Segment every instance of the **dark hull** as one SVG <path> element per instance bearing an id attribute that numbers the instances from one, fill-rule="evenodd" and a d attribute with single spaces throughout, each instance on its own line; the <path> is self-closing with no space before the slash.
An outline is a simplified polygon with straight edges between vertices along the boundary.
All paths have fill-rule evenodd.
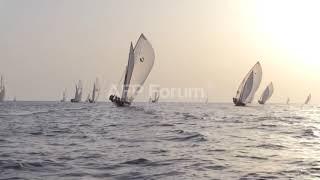
<path id="1" fill-rule="evenodd" d="M 235 105 L 236 106 L 246 106 L 246 104 L 239 101 L 238 99 L 234 98 L 233 97 L 233 102 Z"/>
<path id="2" fill-rule="evenodd" d="M 71 102 L 74 103 L 79 103 L 81 101 L 74 100 L 76 99 L 71 99 Z"/>
<path id="3" fill-rule="evenodd" d="M 114 95 L 111 95 L 109 98 L 109 100 L 113 103 L 118 107 L 123 107 L 132 105 L 131 104 L 131 103 L 126 101 L 120 100 L 122 99 Z"/>
<path id="4" fill-rule="evenodd" d="M 265 103 L 259 100 L 258 103 L 262 105 L 265 104 Z"/>

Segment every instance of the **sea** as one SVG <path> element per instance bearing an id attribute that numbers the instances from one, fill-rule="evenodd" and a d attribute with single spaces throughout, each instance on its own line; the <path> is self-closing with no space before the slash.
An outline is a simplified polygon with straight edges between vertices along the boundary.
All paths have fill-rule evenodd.
<path id="1" fill-rule="evenodd" d="M 5 102 L 0 104 L 0 179 L 13 180 L 54 180 L 58 179 L 69 180 L 89 180 L 102 179 L 119 180 L 144 179 L 149 180 L 194 179 L 198 180 L 215 179 L 320 179 L 320 107 L 312 105 L 287 105 L 275 104 L 257 105 L 253 104 L 246 107 L 236 107 L 229 103 L 155 103 L 135 103 L 130 107 L 117 107 L 110 103 L 104 102 L 94 104 L 82 103 L 77 104 L 54 102 Z"/>

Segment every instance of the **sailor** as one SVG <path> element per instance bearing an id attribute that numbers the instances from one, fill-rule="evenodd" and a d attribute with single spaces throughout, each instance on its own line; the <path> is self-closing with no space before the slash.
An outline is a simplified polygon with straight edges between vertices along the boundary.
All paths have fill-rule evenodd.
<path id="1" fill-rule="evenodd" d="M 112 95 L 109 97 L 110 101 L 114 102 L 115 100 L 115 95 Z"/>

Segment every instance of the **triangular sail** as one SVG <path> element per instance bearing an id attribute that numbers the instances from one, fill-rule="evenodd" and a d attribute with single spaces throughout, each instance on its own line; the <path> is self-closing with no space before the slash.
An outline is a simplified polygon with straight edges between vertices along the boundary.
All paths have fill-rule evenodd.
<path id="1" fill-rule="evenodd" d="M 272 95 L 274 90 L 273 87 L 273 83 L 271 82 L 266 88 L 263 93 L 259 100 L 260 103 L 263 104 L 267 102 L 268 100 L 269 99 L 270 99 Z"/>
<path id="2" fill-rule="evenodd" d="M 256 92 L 260 85 L 262 77 L 262 70 L 261 66 L 259 62 L 258 61 L 245 77 L 239 87 L 237 91 L 236 98 L 237 99 L 242 103 L 246 104 L 247 103 L 251 103 L 253 99 Z"/>
<path id="3" fill-rule="evenodd" d="M 96 78 L 96 82 L 95 80 L 92 93 L 92 96 L 90 100 L 90 98 L 88 99 L 92 102 L 96 102 L 99 96 L 100 92 L 100 87 L 98 78 Z"/>
<path id="4" fill-rule="evenodd" d="M 286 104 L 289 104 L 290 102 L 290 98 L 287 98 Z"/>
<path id="5" fill-rule="evenodd" d="M 0 102 L 4 101 L 6 91 L 4 83 L 4 79 L 2 75 L 1 77 L 0 86 Z"/>
<path id="6" fill-rule="evenodd" d="M 82 90 L 83 92 L 82 82 L 83 81 L 79 80 L 78 85 L 76 87 L 76 91 L 75 100 L 78 102 L 80 102 L 82 98 Z"/>
<path id="7" fill-rule="evenodd" d="M 306 105 L 309 104 L 309 103 L 311 99 L 311 95 L 310 93 L 305 102 Z"/>
<path id="8" fill-rule="evenodd" d="M 126 86 L 129 85 L 127 93 L 123 96 L 127 102 L 132 102 L 135 97 L 138 93 L 141 87 L 144 83 L 149 74 L 150 73 L 154 63 L 155 58 L 155 54 L 151 44 L 150 43 L 143 34 L 141 34 L 133 50 L 133 54 L 134 56 L 133 60 L 133 64 L 128 63 L 127 72 L 126 78 L 129 78 L 126 82 L 130 82 L 124 85 Z M 131 62 L 130 55 L 133 55 L 130 53 L 128 62 Z M 131 77 L 130 79 L 130 74 L 131 73 L 132 73 Z"/>
<path id="9" fill-rule="evenodd" d="M 134 67 L 134 50 L 132 42 L 131 41 L 130 48 L 128 62 L 128 64 L 126 68 L 126 74 L 125 74 L 123 87 L 122 96 L 121 98 L 125 101 L 128 101 L 128 92 L 133 71 Z"/>

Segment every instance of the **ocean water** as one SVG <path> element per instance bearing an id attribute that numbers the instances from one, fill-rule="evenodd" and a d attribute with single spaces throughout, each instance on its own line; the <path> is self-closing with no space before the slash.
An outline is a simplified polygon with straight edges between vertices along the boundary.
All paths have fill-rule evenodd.
<path id="1" fill-rule="evenodd" d="M 118 108 L 109 103 L 88 104 L 84 103 L 77 104 L 50 102 L 9 102 L 0 104 L 0 179 L 113 179 L 117 180 L 128 179 L 288 179 L 320 179 L 320 106 L 282 105 L 252 105 L 248 107 L 236 107 L 231 104 L 162 103 L 157 104 L 137 103 L 132 107 L 124 108 Z"/>

